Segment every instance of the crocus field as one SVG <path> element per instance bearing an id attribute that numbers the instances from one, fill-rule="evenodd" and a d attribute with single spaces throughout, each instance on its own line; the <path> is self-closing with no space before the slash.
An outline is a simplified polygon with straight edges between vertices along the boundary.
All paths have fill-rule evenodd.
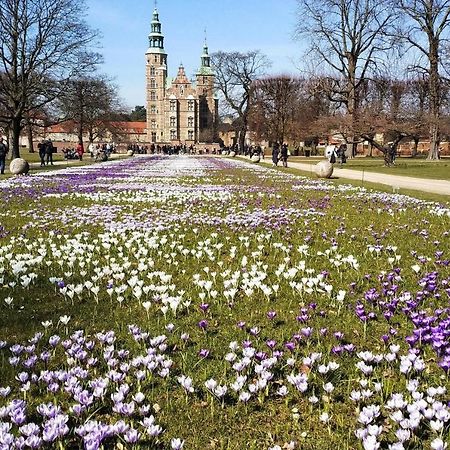
<path id="1" fill-rule="evenodd" d="M 1 181 L 0 245 L 0 449 L 246 449 L 265 450 L 292 449 L 450 449 L 450 206 L 302 177 L 232 159 L 208 157 L 153 157 L 134 158 Z"/>

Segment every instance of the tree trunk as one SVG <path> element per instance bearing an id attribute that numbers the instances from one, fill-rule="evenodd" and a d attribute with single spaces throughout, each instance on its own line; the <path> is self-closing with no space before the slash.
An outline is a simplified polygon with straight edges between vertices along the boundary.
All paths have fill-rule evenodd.
<path id="1" fill-rule="evenodd" d="M 390 167 L 392 164 L 393 163 L 392 156 L 391 152 L 387 151 L 383 151 L 384 155 L 384 162 L 385 166 Z"/>
<path id="2" fill-rule="evenodd" d="M 429 153 L 427 159 L 430 160 L 435 160 L 439 159 L 440 132 L 438 122 L 435 122 L 431 124 L 430 129 L 430 146 Z M 434 118 L 431 119 L 434 121 Z"/>
<path id="3" fill-rule="evenodd" d="M 29 151 L 30 153 L 34 153 L 33 138 L 33 131 L 32 126 L 30 122 L 27 122 L 27 129 L 28 145 Z"/>
<path id="4" fill-rule="evenodd" d="M 419 138 L 415 137 L 413 138 L 414 144 L 411 153 L 411 157 L 414 158 L 418 155 L 418 150 Z"/>
<path id="5" fill-rule="evenodd" d="M 439 128 L 441 94 L 440 89 L 440 80 L 438 68 L 439 58 L 438 48 L 439 44 L 438 40 L 434 39 L 430 44 L 429 58 L 430 62 L 429 92 L 431 124 L 430 125 L 430 147 L 428 157 L 429 160 L 437 160 L 439 157 L 440 133 L 440 126 Z"/>
<path id="6" fill-rule="evenodd" d="M 248 127 L 246 121 L 244 121 L 239 131 L 239 149 L 243 154 L 245 147 L 245 143 L 246 135 Z"/>
<path id="7" fill-rule="evenodd" d="M 83 128 L 80 123 L 80 126 L 78 128 L 78 144 L 83 144 Z"/>
<path id="8" fill-rule="evenodd" d="M 21 118 L 14 117 L 11 122 L 12 142 L 11 158 L 13 159 L 16 158 L 20 158 L 20 135 L 22 127 L 21 126 Z"/>
<path id="9" fill-rule="evenodd" d="M 361 138 L 369 142 L 370 145 L 374 147 L 378 150 L 383 153 L 385 166 L 390 167 L 393 163 L 393 158 L 396 152 L 398 143 L 399 142 L 401 138 L 397 139 L 394 143 L 392 147 L 387 147 L 378 143 L 371 137 L 366 135 L 362 135 Z"/>

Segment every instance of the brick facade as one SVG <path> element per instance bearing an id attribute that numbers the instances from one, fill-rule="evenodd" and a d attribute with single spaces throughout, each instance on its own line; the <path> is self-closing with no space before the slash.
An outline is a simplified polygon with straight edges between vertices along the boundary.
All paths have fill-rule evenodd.
<path id="1" fill-rule="evenodd" d="M 177 75 L 171 82 L 168 76 L 167 54 L 164 49 L 164 37 L 161 32 L 161 25 L 158 12 L 155 8 L 151 25 L 151 32 L 149 36 L 149 48 L 146 53 L 146 95 L 147 117 L 147 142 L 177 145 L 182 144 L 191 145 L 201 142 L 215 142 L 217 133 L 218 113 L 218 102 L 214 93 L 214 85 L 215 77 L 210 65 L 210 59 L 207 46 L 205 42 L 201 59 L 201 66 L 197 72 L 195 82 L 191 82 L 186 75 L 184 67 L 180 65 Z"/>

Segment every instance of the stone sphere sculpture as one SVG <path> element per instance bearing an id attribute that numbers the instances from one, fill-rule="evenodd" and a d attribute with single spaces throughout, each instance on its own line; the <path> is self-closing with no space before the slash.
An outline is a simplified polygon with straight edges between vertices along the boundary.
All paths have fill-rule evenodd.
<path id="1" fill-rule="evenodd" d="M 232 157 L 235 157 L 236 156 L 236 152 L 232 151 L 228 154 Z"/>
<path id="2" fill-rule="evenodd" d="M 222 155 L 224 155 L 224 156 L 228 155 L 228 151 L 224 150 L 222 151 Z"/>
<path id="3" fill-rule="evenodd" d="M 9 169 L 12 174 L 17 175 L 23 175 L 28 174 L 30 168 L 29 163 L 25 160 L 21 158 L 16 158 L 11 161 Z"/>
<path id="4" fill-rule="evenodd" d="M 255 163 L 259 163 L 260 161 L 260 156 L 258 155 L 254 155 L 251 157 L 251 161 Z"/>
<path id="5" fill-rule="evenodd" d="M 134 156 L 134 151 L 132 150 L 128 150 L 127 153 L 128 156 Z"/>
<path id="6" fill-rule="evenodd" d="M 320 161 L 315 167 L 315 169 L 316 175 L 320 178 L 329 178 L 332 176 L 333 170 L 333 164 L 332 164 L 327 160 L 322 160 L 324 161 Z"/>

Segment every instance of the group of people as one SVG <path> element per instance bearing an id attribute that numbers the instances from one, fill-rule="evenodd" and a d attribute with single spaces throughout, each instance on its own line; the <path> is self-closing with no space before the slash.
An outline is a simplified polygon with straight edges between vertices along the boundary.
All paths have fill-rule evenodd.
<path id="1" fill-rule="evenodd" d="M 290 153 L 288 147 L 289 146 L 285 143 L 281 144 L 277 142 L 275 142 L 272 148 L 272 160 L 273 166 L 278 166 L 278 162 L 281 161 L 283 166 L 283 167 L 287 167 L 287 161 Z"/>
<path id="2" fill-rule="evenodd" d="M 333 149 L 332 147 L 326 156 L 328 156 L 329 162 L 333 164 L 339 161 L 340 164 L 345 164 L 347 160 L 346 152 L 347 148 L 347 144 L 342 144 L 339 146 L 335 145 Z"/>
<path id="3" fill-rule="evenodd" d="M 49 139 L 39 142 L 38 145 L 37 144 L 40 160 L 40 166 L 42 167 L 46 165 L 53 165 L 53 153 L 56 152 L 56 148 L 53 145 L 52 141 Z"/>
<path id="4" fill-rule="evenodd" d="M 107 161 L 112 153 L 116 152 L 116 144 L 109 142 L 107 143 L 99 143 L 95 144 L 90 142 L 88 149 L 91 156 L 96 161 Z"/>

